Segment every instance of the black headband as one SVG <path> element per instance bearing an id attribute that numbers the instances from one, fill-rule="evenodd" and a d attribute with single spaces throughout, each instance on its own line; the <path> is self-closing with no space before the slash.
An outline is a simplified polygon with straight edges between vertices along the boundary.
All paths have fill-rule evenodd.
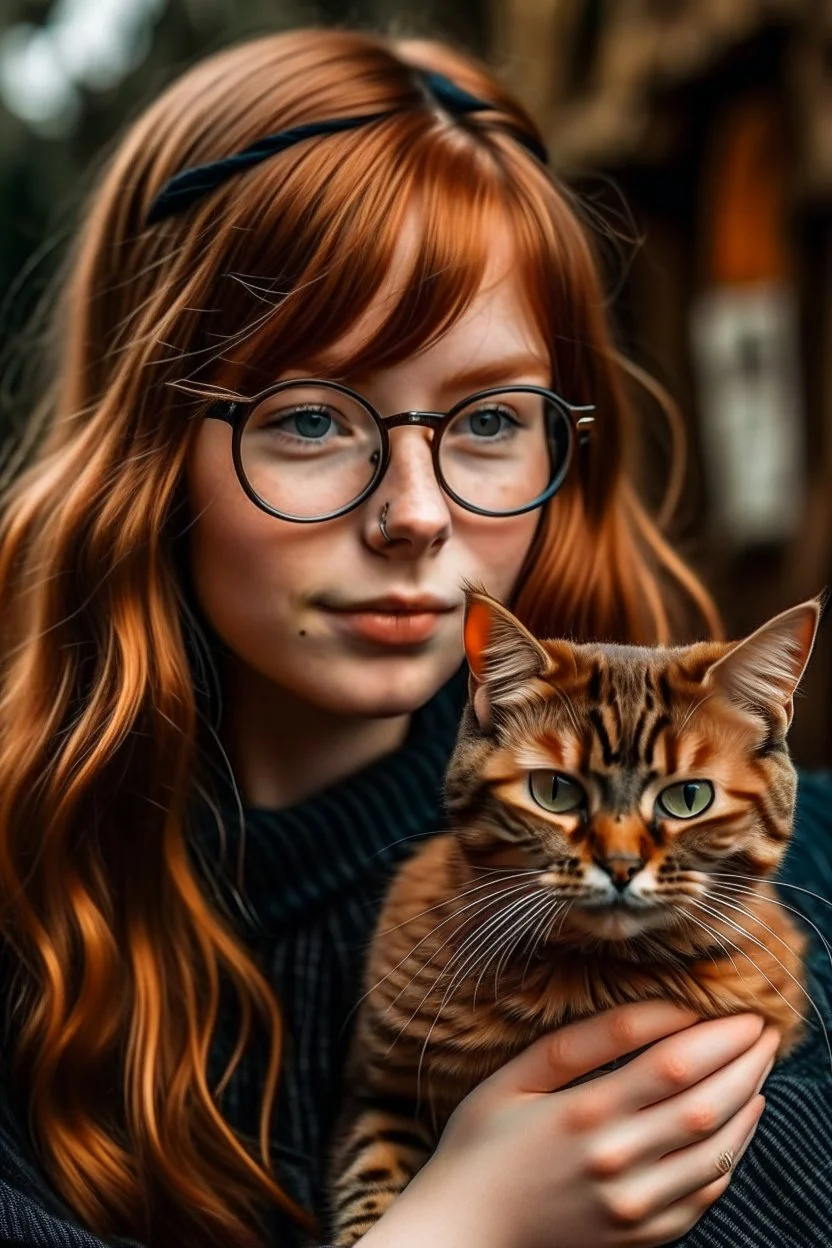
<path id="1" fill-rule="evenodd" d="M 211 163 L 187 169 L 175 175 L 164 185 L 151 204 L 146 220 L 148 225 L 184 211 L 192 204 L 236 174 L 305 139 L 355 128 L 391 115 L 390 111 L 303 124 L 265 137 L 239 152 Z M 493 110 L 496 106 L 471 95 L 457 86 L 442 74 L 419 70 L 417 74 L 429 93 L 452 114 L 461 115 L 476 111 Z M 532 137 L 512 128 L 510 134 L 544 164 L 548 162 L 548 152 Z"/>

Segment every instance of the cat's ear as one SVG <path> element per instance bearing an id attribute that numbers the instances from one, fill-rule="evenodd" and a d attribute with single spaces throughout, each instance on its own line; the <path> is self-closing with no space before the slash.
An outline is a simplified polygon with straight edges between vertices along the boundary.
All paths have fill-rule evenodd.
<path id="1" fill-rule="evenodd" d="M 747 709 L 760 710 L 781 719 L 784 732 L 789 729 L 793 713 L 793 697 L 811 655 L 819 622 L 825 608 L 827 595 L 825 594 L 784 611 L 763 625 L 747 638 L 737 643 L 707 670 L 702 683 L 717 686 L 735 702 Z"/>
<path id="2" fill-rule="evenodd" d="M 481 728 L 490 728 L 495 709 L 521 701 L 527 696 L 529 683 L 550 673 L 555 666 L 547 651 L 507 608 L 484 592 L 465 586 L 464 646 L 471 675 L 469 687 L 474 713 Z"/>

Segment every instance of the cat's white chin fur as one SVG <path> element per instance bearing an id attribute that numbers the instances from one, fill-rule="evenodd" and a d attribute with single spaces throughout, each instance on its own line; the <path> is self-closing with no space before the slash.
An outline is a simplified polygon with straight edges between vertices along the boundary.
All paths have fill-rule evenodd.
<path id="1" fill-rule="evenodd" d="M 660 908 L 630 910 L 620 907 L 606 909 L 597 905 L 579 915 L 576 906 L 569 918 L 585 931 L 599 938 L 612 941 L 631 939 L 653 928 L 667 926 L 667 914 Z"/>

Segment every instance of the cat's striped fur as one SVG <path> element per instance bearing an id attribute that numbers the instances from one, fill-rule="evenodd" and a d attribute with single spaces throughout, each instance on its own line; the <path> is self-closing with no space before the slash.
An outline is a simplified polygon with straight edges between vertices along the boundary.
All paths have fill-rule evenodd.
<path id="1" fill-rule="evenodd" d="M 466 604 L 466 650 L 472 673 L 472 692 L 445 782 L 452 831 L 430 838 L 401 869 L 389 890 L 371 950 L 345 1086 L 346 1097 L 331 1164 L 332 1238 L 350 1246 L 366 1232 L 429 1157 L 451 1112 L 473 1087 L 544 1032 L 624 1002 L 663 998 L 694 1009 L 704 1018 L 755 1009 L 784 1031 L 779 1057 L 799 1043 L 808 1009 L 802 962 L 807 941 L 765 880 L 781 861 L 791 832 L 796 776 L 785 744 L 794 691 L 811 653 L 821 605 L 815 600 L 782 614 L 744 641 L 660 648 L 536 641 L 504 607 L 472 590 Z M 713 786 L 711 806 L 695 817 L 672 817 L 658 802 L 663 791 L 701 802 L 700 788 L 678 789 L 685 781 Z M 566 814 L 538 805 L 529 775 L 552 806 L 571 790 L 551 774 L 580 781 L 585 805 Z"/>

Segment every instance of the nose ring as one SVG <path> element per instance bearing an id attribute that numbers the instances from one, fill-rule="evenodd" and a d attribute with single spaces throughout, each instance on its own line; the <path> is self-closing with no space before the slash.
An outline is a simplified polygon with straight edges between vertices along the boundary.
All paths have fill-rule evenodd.
<path id="1" fill-rule="evenodd" d="M 378 522 L 381 533 L 387 544 L 392 544 L 393 540 L 387 532 L 386 523 L 389 507 L 389 502 L 385 502 L 381 511 Z"/>

